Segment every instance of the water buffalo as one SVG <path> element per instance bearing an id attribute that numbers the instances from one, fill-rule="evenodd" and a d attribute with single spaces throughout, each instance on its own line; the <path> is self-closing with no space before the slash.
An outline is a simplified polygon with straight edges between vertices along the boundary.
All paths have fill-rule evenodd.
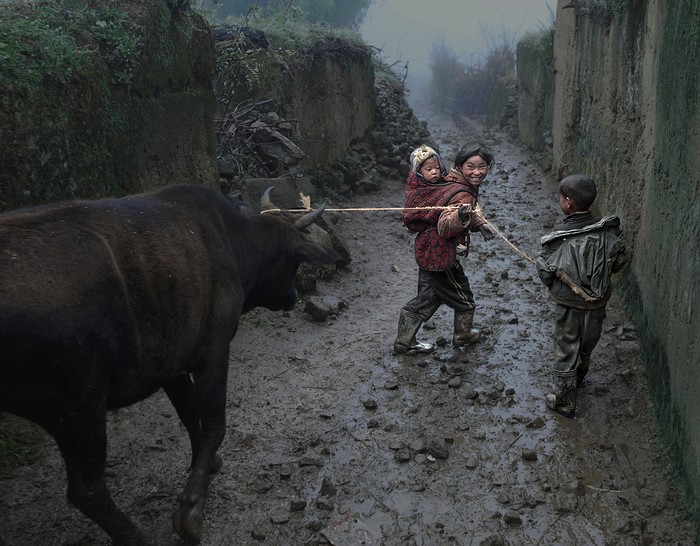
<path id="1" fill-rule="evenodd" d="M 199 543 L 210 474 L 221 462 L 216 452 L 225 434 L 225 403 L 230 340 L 234 337 L 241 315 L 259 305 L 274 310 L 292 308 L 296 301 L 295 276 L 299 263 L 322 264 L 334 262 L 339 256 L 331 249 L 305 240 L 297 226 L 274 214 L 246 214 L 216 190 L 195 186 L 175 186 L 119 199 L 62 202 L 0 214 L 0 409 L 21 416 L 39 424 L 54 437 L 66 463 L 69 501 L 107 532 L 115 544 L 145 544 L 145 536 L 115 505 L 105 483 L 106 441 L 106 410 L 135 403 L 163 388 L 190 436 L 193 468 L 172 521 L 176 530 L 188 543 Z M 308 225 L 309 215 L 296 221 Z"/>

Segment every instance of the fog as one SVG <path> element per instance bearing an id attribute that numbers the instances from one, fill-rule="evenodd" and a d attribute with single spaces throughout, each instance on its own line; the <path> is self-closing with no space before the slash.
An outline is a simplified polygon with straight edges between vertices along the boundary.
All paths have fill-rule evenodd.
<path id="1" fill-rule="evenodd" d="M 476 56 L 488 53 L 489 42 L 501 43 L 504 36 L 514 38 L 513 45 L 525 33 L 546 28 L 551 24 L 551 16 L 548 4 L 554 11 L 557 0 L 374 0 L 360 30 L 363 37 L 368 43 L 381 49 L 383 58 L 391 64 L 397 61 L 407 62 L 409 79 L 422 80 L 430 77 L 429 63 L 433 44 L 442 37 L 445 45 L 467 63 Z"/>

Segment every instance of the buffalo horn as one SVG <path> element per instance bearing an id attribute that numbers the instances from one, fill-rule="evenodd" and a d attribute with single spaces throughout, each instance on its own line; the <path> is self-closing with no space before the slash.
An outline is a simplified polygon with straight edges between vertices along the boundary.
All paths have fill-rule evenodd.
<path id="1" fill-rule="evenodd" d="M 321 216 L 327 205 L 323 204 L 318 208 L 306 214 L 299 218 L 294 222 L 294 226 L 300 230 L 305 228 L 312 224 L 315 220 Z"/>
<path id="2" fill-rule="evenodd" d="M 261 210 L 268 210 L 277 208 L 271 201 L 270 197 L 270 193 L 274 186 L 271 186 L 266 189 L 261 196 L 260 201 L 260 206 Z"/>

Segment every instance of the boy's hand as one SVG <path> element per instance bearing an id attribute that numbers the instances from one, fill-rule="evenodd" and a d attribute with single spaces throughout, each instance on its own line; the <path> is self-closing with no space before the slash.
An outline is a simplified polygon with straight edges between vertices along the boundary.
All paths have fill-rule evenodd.
<path id="1" fill-rule="evenodd" d="M 479 227 L 479 230 L 484 240 L 488 241 L 494 238 L 495 234 L 493 230 L 486 224 L 484 224 Z"/>
<path id="2" fill-rule="evenodd" d="M 472 208 L 470 204 L 461 204 L 458 209 L 458 217 L 461 222 L 465 224 L 470 220 L 470 216 L 472 212 Z"/>

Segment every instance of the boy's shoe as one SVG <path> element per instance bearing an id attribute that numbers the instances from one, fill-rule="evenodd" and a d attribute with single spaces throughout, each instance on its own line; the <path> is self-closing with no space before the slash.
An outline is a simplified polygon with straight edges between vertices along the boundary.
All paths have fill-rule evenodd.
<path id="1" fill-rule="evenodd" d="M 573 418 L 576 410 L 576 399 L 577 395 L 576 388 L 576 377 L 555 377 L 555 392 L 545 395 L 545 402 L 548 408 L 566 417 Z"/>
<path id="2" fill-rule="evenodd" d="M 576 389 L 581 388 L 584 386 L 585 380 L 586 375 L 584 374 L 577 373 L 576 378 Z"/>
<path id="3" fill-rule="evenodd" d="M 584 381 L 589 369 L 590 364 L 590 360 L 584 360 L 582 359 L 576 371 L 576 388 L 583 386 Z"/>

